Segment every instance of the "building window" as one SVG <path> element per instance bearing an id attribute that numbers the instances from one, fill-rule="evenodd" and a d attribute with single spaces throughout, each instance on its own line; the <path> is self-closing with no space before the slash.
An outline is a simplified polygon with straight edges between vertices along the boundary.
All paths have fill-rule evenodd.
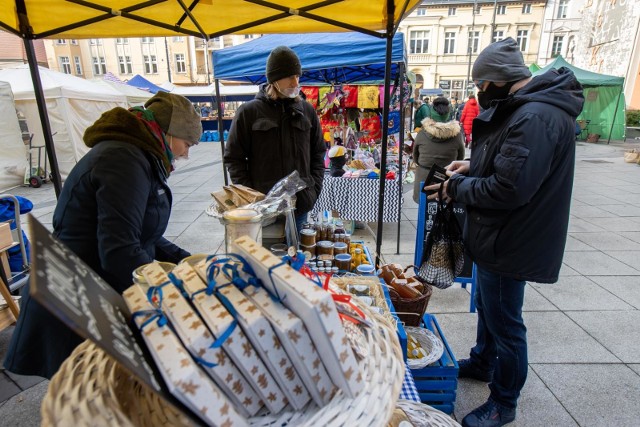
<path id="1" fill-rule="evenodd" d="M 157 74 L 158 71 L 157 66 L 156 56 L 154 55 L 144 55 L 143 57 L 144 61 L 145 71 L 146 74 Z"/>
<path id="2" fill-rule="evenodd" d="M 57 39 L 56 42 L 57 45 L 64 45 L 66 44 L 66 40 L 64 39 Z"/>
<path id="3" fill-rule="evenodd" d="M 428 53 L 429 49 L 429 39 L 430 31 L 410 31 L 410 54 Z"/>
<path id="4" fill-rule="evenodd" d="M 471 31 L 469 32 L 468 47 L 468 53 L 477 53 L 479 48 L 480 31 Z"/>
<path id="5" fill-rule="evenodd" d="M 127 45 L 128 43 L 128 38 L 116 38 L 116 44 L 121 45 Z"/>
<path id="6" fill-rule="evenodd" d="M 444 54 L 451 54 L 455 53 L 455 32 L 445 32 L 445 37 Z"/>
<path id="7" fill-rule="evenodd" d="M 492 43 L 499 41 L 504 39 L 504 31 L 502 30 L 498 30 L 500 31 L 495 31 L 493 32 Z"/>
<path id="8" fill-rule="evenodd" d="M 120 74 L 132 74 L 132 64 L 130 56 L 118 56 Z"/>
<path id="9" fill-rule="evenodd" d="M 426 16 L 426 9 L 424 8 L 419 8 L 418 10 L 417 8 L 416 15 L 419 16 Z"/>
<path id="10" fill-rule="evenodd" d="M 452 16 L 456 15 L 456 7 L 449 7 L 448 12 L 448 16 Z"/>
<path id="11" fill-rule="evenodd" d="M 254 39 L 255 35 L 253 34 L 245 34 L 244 37 L 244 39 Z M 213 40 L 219 41 L 220 38 L 218 37 Z"/>
<path id="12" fill-rule="evenodd" d="M 174 36 L 173 38 L 173 42 L 184 42 L 184 37 L 182 36 Z"/>
<path id="13" fill-rule="evenodd" d="M 522 14 L 530 14 L 531 12 L 531 3 L 523 3 L 522 10 Z"/>
<path id="14" fill-rule="evenodd" d="M 181 53 L 182 54 L 175 54 L 175 62 L 176 72 L 179 73 L 186 73 L 186 70 L 185 55 Z"/>
<path id="15" fill-rule="evenodd" d="M 496 9 L 496 14 L 501 15 L 505 15 L 506 13 L 506 5 L 498 5 Z"/>
<path id="16" fill-rule="evenodd" d="M 141 42 L 141 43 L 146 44 L 153 44 L 154 42 L 154 38 L 150 37 L 142 37 Z"/>
<path id="17" fill-rule="evenodd" d="M 562 19 L 567 18 L 568 6 L 569 0 L 559 0 L 558 4 L 557 19 Z"/>
<path id="18" fill-rule="evenodd" d="M 556 57 L 560 55 L 561 55 L 563 46 L 564 36 L 554 36 L 553 39 L 552 47 L 552 51 L 551 53 L 552 57 Z"/>
<path id="19" fill-rule="evenodd" d="M 78 43 L 77 39 L 71 39 L 70 42 L 71 45 L 78 45 Z"/>
<path id="20" fill-rule="evenodd" d="M 525 52 L 527 50 L 528 44 L 528 30 L 518 30 L 517 33 L 517 37 L 516 41 L 519 46 L 521 51 Z"/>
<path id="21" fill-rule="evenodd" d="M 60 71 L 66 74 L 71 74 L 71 67 L 69 57 L 65 56 L 60 56 L 59 59 L 60 67 Z"/>
<path id="22" fill-rule="evenodd" d="M 475 14 L 477 15 L 481 14 L 481 9 L 482 11 L 481 5 L 477 5 L 475 9 Z"/>
<path id="23" fill-rule="evenodd" d="M 80 57 L 76 56 L 74 58 L 75 71 L 76 75 L 81 75 L 83 74 L 82 69 L 81 61 Z"/>
<path id="24" fill-rule="evenodd" d="M 102 39 L 90 39 L 90 45 L 93 45 L 98 46 L 102 45 Z"/>
<path id="25" fill-rule="evenodd" d="M 95 75 L 99 75 L 106 74 L 106 62 L 104 57 L 92 57 L 93 61 L 94 73 Z"/>

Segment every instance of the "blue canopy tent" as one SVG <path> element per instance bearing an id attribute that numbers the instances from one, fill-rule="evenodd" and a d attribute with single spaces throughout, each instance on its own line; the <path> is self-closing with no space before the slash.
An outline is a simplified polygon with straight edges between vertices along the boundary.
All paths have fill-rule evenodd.
<path id="1" fill-rule="evenodd" d="M 128 85 L 133 86 L 146 91 L 150 92 L 154 94 L 160 91 L 168 92 L 167 90 L 158 86 L 139 75 L 136 75 L 130 79 L 125 83 Z"/>
<path id="2" fill-rule="evenodd" d="M 261 84 L 266 82 L 265 72 L 267 59 L 271 51 L 278 46 L 287 46 L 297 53 L 302 66 L 301 83 L 309 85 L 317 84 L 332 85 L 361 83 L 381 83 L 385 81 L 385 70 L 391 70 L 386 78 L 405 74 L 406 55 L 404 35 L 398 32 L 394 33 L 392 39 L 377 38 L 367 34 L 355 32 L 351 33 L 337 33 L 269 34 L 240 45 L 212 52 L 214 78 L 217 85 L 220 79 Z M 382 209 L 385 180 L 381 178 L 378 207 L 378 229 L 376 235 L 376 264 L 380 251 L 382 228 Z M 399 146 L 404 144 L 404 120 L 401 120 Z M 383 116 L 387 119 L 390 97 L 386 95 Z M 397 254 L 400 249 L 400 218 L 397 225 Z M 386 165 L 386 150 L 382 151 L 381 168 L 384 172 Z M 402 150 L 399 150 L 400 162 L 399 176 L 402 180 Z M 383 142 L 388 136 L 387 127 L 383 125 Z M 401 204 L 398 204 L 398 218 L 401 217 Z M 402 198 L 402 185 L 399 185 L 399 197 Z M 221 147 L 224 151 L 224 139 L 221 138 Z M 228 179 L 225 168 L 225 185 Z"/>
<path id="3" fill-rule="evenodd" d="M 270 34 L 240 45 L 212 52 L 214 75 L 217 79 L 239 81 L 260 84 L 266 82 L 265 69 L 268 55 L 275 47 L 285 45 L 295 51 L 301 61 L 303 73 L 300 79 L 301 83 L 310 84 L 342 84 L 383 81 L 384 77 L 386 40 L 359 33 L 309 33 L 305 34 Z M 398 72 L 398 64 L 406 62 L 406 56 L 403 33 L 396 33 L 393 38 L 391 62 L 393 76 Z"/>

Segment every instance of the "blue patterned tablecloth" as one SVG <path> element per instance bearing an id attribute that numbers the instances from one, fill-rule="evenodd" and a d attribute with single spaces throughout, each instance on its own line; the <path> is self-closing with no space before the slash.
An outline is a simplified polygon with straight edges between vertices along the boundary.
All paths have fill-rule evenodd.
<path id="1" fill-rule="evenodd" d="M 326 175 L 323 182 L 323 188 L 312 212 L 329 211 L 333 210 L 338 211 L 341 219 L 368 222 L 378 222 L 379 179 L 333 177 Z M 399 180 L 385 180 L 383 215 L 382 222 L 397 222 L 399 218 L 398 203 L 403 204 L 403 199 L 399 193 Z"/>
<path id="2" fill-rule="evenodd" d="M 421 402 L 411 371 L 407 365 L 406 367 L 405 376 L 403 381 L 401 390 L 400 395 L 400 399 L 408 400 L 417 402 Z"/>

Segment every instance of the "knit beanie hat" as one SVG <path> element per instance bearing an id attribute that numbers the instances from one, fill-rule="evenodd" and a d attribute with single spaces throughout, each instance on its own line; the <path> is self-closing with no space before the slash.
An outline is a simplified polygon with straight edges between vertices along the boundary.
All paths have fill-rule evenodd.
<path id="1" fill-rule="evenodd" d="M 266 75 L 268 83 L 273 83 L 281 79 L 295 75 L 300 76 L 302 72 L 300 60 L 294 51 L 285 46 L 279 46 L 272 50 L 267 60 L 266 71 Z"/>
<path id="2" fill-rule="evenodd" d="M 482 80 L 494 82 L 512 82 L 521 80 L 531 76 L 532 74 L 524 62 L 523 56 L 516 41 L 509 36 L 508 38 L 492 43 L 479 54 L 473 66 L 472 76 L 473 80 Z"/>
<path id="3" fill-rule="evenodd" d="M 145 108 L 152 111 L 155 119 L 164 132 L 187 141 L 193 144 L 198 142 L 202 133 L 202 127 L 200 117 L 192 103 L 186 98 L 180 95 L 160 91 L 145 103 Z"/>

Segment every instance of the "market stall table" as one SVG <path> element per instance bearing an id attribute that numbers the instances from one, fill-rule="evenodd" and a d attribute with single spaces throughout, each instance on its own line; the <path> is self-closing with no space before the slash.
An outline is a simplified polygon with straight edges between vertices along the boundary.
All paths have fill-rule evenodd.
<path id="1" fill-rule="evenodd" d="M 378 221 L 379 180 L 367 178 L 350 178 L 325 176 L 323 183 L 323 188 L 312 212 L 314 214 L 324 211 L 338 211 L 341 219 L 367 222 L 374 222 Z M 399 186 L 402 184 L 397 180 L 387 180 L 385 189 L 382 222 L 397 222 L 400 218 L 399 204 L 402 205 L 403 200 L 400 196 Z"/>

